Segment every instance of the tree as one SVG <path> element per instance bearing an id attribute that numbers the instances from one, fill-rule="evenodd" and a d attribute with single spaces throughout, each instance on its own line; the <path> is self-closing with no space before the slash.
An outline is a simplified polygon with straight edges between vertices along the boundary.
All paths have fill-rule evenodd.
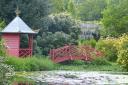
<path id="1" fill-rule="evenodd" d="M 50 15 L 46 18 L 45 17 L 42 24 L 42 28 L 40 30 L 35 42 L 35 47 L 36 47 L 34 51 L 34 52 L 38 54 L 39 53 L 46 55 L 48 55 L 49 50 L 51 49 L 60 47 L 65 45 L 66 44 L 77 44 L 77 40 L 80 32 L 80 29 L 75 20 L 73 19 L 72 18 L 69 14 L 61 13 L 60 14 Z"/>
<path id="2" fill-rule="evenodd" d="M 39 35 L 41 35 L 43 31 L 44 32 L 50 32 L 54 33 L 58 31 L 61 32 L 63 32 L 67 34 L 71 35 L 72 38 L 78 39 L 78 36 L 80 32 L 80 28 L 79 28 L 77 23 L 76 20 L 73 19 L 70 15 L 71 14 L 65 13 L 61 13 L 59 14 L 55 14 L 47 16 L 49 17 L 44 18 L 42 24 L 42 28 L 40 30 Z"/>
<path id="3" fill-rule="evenodd" d="M 0 31 L 4 28 L 6 24 L 5 25 L 5 21 L 0 18 Z"/>
<path id="4" fill-rule="evenodd" d="M 41 19 L 51 13 L 52 9 L 51 0 L 30 0 L 32 1 L 28 0 L 1 0 L 0 3 L 0 14 L 1 18 L 5 19 L 5 20 L 8 24 L 16 15 L 15 16 L 15 11 L 17 7 L 17 4 L 21 12 L 20 16 L 30 27 L 31 25 L 31 28 L 35 29 L 39 29 L 41 26 L 40 27 L 41 23 Z"/>
<path id="5" fill-rule="evenodd" d="M 127 3 L 128 5 L 128 0 L 122 0 L 120 1 L 119 1 L 114 4 L 109 4 L 107 8 L 105 9 L 103 13 L 103 17 L 102 22 L 104 26 L 104 30 L 103 28 L 105 35 L 116 36 L 117 36 L 123 33 L 128 32 L 128 7 Z"/>
<path id="6" fill-rule="evenodd" d="M 50 50 L 50 49 L 57 48 L 63 46 L 64 46 L 64 45 L 69 43 L 71 38 L 69 37 L 71 36 L 64 34 L 66 33 L 61 32 L 57 32 L 53 33 L 49 32 L 43 32 L 42 36 L 37 36 L 36 41 L 37 44 L 35 46 L 34 53 L 38 55 L 42 54 L 40 55 L 44 54 L 42 55 L 48 55 L 48 54 Z"/>
<path id="7" fill-rule="evenodd" d="M 53 2 L 54 7 L 53 5 L 54 9 L 54 11 L 52 12 L 56 13 L 67 12 L 71 14 L 74 18 L 77 18 L 77 4 L 75 4 L 79 1 L 75 0 L 52 0 Z"/>
<path id="8" fill-rule="evenodd" d="M 105 0 L 84 0 L 80 7 L 79 8 L 79 15 L 80 19 L 86 21 L 99 20 L 102 18 L 102 13 L 101 13 L 105 8 L 107 4 Z"/>

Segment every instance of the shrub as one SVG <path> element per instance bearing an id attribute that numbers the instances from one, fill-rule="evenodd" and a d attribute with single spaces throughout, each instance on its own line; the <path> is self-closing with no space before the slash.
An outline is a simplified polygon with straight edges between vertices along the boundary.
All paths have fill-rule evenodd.
<path id="1" fill-rule="evenodd" d="M 74 60 L 72 64 L 75 65 L 84 65 L 85 63 L 85 61 L 81 60 Z"/>
<path id="2" fill-rule="evenodd" d="M 91 60 L 91 64 L 96 65 L 112 65 L 104 58 L 97 58 L 92 61 Z"/>
<path id="3" fill-rule="evenodd" d="M 11 57 L 7 57 L 8 61 L 7 59 L 6 64 L 12 65 L 15 69 L 15 71 L 37 71 L 46 70 L 50 70 L 54 69 L 54 63 L 49 59 L 45 57 L 46 58 L 42 57 L 33 57 L 21 58 Z"/>
<path id="4" fill-rule="evenodd" d="M 122 36 L 118 38 L 114 46 L 115 46 L 118 52 L 118 55 L 117 53 L 118 58 L 117 62 L 121 65 L 122 68 L 128 71 L 128 34 L 123 34 Z"/>
<path id="5" fill-rule="evenodd" d="M 124 33 L 121 37 L 117 38 L 115 44 L 114 45 L 118 51 L 125 49 L 127 49 L 128 45 L 128 34 L 126 34 Z"/>
<path id="6" fill-rule="evenodd" d="M 78 41 L 79 45 L 89 45 L 93 47 L 95 47 L 96 43 L 96 40 L 95 39 L 92 39 L 88 40 L 80 40 Z"/>
<path id="7" fill-rule="evenodd" d="M 40 30 L 39 31 L 38 36 L 37 34 L 36 40 L 35 42 L 37 43 L 35 47 L 39 46 L 37 47 L 39 48 L 34 49 L 34 51 L 36 54 L 41 53 L 41 55 L 48 55 L 49 50 L 51 49 L 60 47 L 70 43 L 71 44 L 77 44 L 77 41 L 79 37 L 80 32 L 80 28 L 76 20 L 71 17 L 70 14 L 66 13 L 60 13 L 58 14 L 52 14 L 42 19 L 43 23 L 42 21 L 42 26 Z"/>
<path id="8" fill-rule="evenodd" d="M 9 80 L 7 79 L 11 77 L 8 76 L 12 76 L 13 72 L 13 69 L 8 65 L 4 64 L 5 58 L 4 57 L 0 57 L 0 85 L 9 85 L 6 83 L 10 83 L 6 80 Z M 10 73 L 12 75 L 7 75 L 7 73 Z"/>
<path id="9" fill-rule="evenodd" d="M 104 54 L 104 56 L 107 60 L 112 61 L 116 61 L 117 59 L 117 50 L 115 46 L 114 47 L 115 39 L 113 38 L 105 38 L 107 39 L 102 39 L 97 42 L 96 47 L 97 49 L 102 51 Z"/>
<path id="10" fill-rule="evenodd" d="M 10 76 L 12 76 L 13 70 L 14 69 L 10 67 L 12 66 L 8 65 L 4 64 L 4 63 L 6 59 L 7 58 L 1 56 L 5 56 L 5 49 L 3 44 L 3 40 L 0 40 L 0 85 L 8 85 L 9 82 L 7 81 L 9 77 Z M 11 75 L 7 75 L 7 73 L 10 73 Z"/>
<path id="11" fill-rule="evenodd" d="M 7 60 L 5 62 L 6 64 L 11 65 L 15 68 L 14 69 L 18 71 L 22 71 L 25 67 L 25 65 L 23 59 L 20 60 L 20 59 L 12 57 L 7 57 Z"/>
<path id="12" fill-rule="evenodd" d="M 4 41 L 2 40 L 0 40 L 0 56 L 5 56 L 6 54 L 4 43 Z"/>
<path id="13" fill-rule="evenodd" d="M 121 66 L 124 70 L 128 71 L 128 48 L 124 50 L 120 50 L 118 53 L 118 60 L 117 61 Z"/>

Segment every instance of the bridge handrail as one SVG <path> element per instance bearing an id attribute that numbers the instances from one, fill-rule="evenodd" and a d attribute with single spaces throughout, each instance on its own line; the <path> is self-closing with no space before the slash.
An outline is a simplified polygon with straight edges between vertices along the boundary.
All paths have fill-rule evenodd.
<path id="1" fill-rule="evenodd" d="M 82 60 L 82 58 L 86 60 L 92 59 L 92 57 L 93 55 L 91 54 L 95 54 L 97 56 L 101 56 L 102 54 L 102 52 L 97 50 L 98 49 L 93 48 L 90 46 L 80 46 L 70 45 L 66 45 L 66 46 L 55 49 L 50 50 L 49 56 L 50 55 L 52 60 L 54 61 L 54 60 L 62 58 L 63 60 L 65 56 L 65 58 L 68 57 L 70 58 L 68 59 L 74 59 L 72 58 L 77 59 L 79 57 L 81 57 Z"/>

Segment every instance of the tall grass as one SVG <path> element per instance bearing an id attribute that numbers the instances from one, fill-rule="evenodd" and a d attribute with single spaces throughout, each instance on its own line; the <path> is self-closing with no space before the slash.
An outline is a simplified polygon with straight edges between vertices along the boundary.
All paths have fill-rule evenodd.
<path id="1" fill-rule="evenodd" d="M 52 62 L 49 58 L 45 57 L 41 57 L 33 56 L 35 57 L 21 58 L 11 57 L 7 57 L 7 61 L 5 62 L 6 64 L 11 65 L 13 66 L 15 71 L 37 71 L 52 70 L 79 70 L 94 71 L 121 71 L 121 68 L 118 67 L 120 66 L 113 64 L 105 59 L 103 58 L 98 58 L 92 61 L 88 62 L 87 62 L 80 60 L 74 61 L 70 61 L 67 63 L 68 62 L 61 64 L 63 63 L 59 64 L 56 64 Z"/>
<path id="2" fill-rule="evenodd" d="M 55 64 L 49 59 L 45 57 L 31 57 L 23 58 L 11 57 L 7 57 L 7 59 L 5 63 L 9 65 L 12 65 L 14 67 L 15 71 L 39 71 L 46 70 L 50 70 L 54 69 Z"/>

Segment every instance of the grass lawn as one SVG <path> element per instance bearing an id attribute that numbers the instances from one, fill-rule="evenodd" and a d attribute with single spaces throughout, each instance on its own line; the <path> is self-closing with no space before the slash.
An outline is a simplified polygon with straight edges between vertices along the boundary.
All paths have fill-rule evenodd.
<path id="1" fill-rule="evenodd" d="M 112 63 L 109 65 L 94 65 L 90 64 L 80 65 L 60 65 L 55 68 L 58 70 L 68 70 L 81 71 L 108 71 L 121 72 L 122 70 L 122 68 L 118 65 L 116 63 Z"/>

